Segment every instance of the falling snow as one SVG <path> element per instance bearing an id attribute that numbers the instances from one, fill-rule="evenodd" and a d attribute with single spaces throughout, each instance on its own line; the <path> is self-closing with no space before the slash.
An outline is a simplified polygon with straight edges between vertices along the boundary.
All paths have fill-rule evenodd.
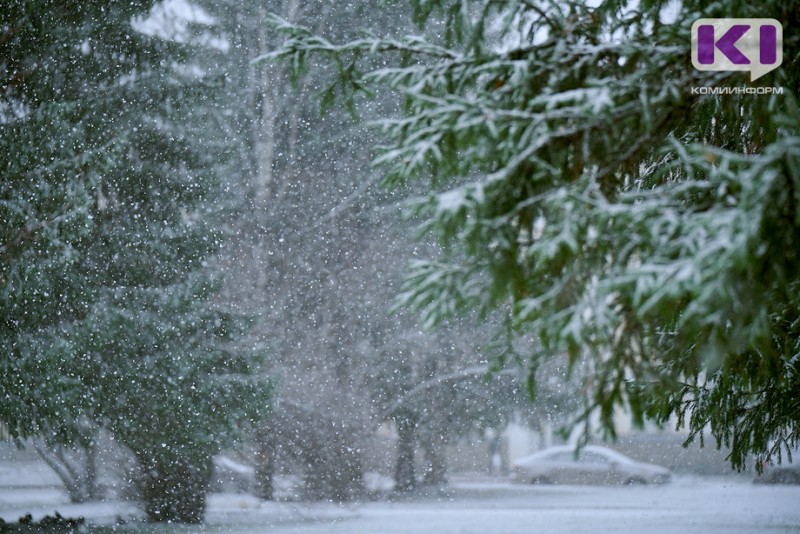
<path id="1" fill-rule="evenodd" d="M 760 308 L 736 323 L 758 276 L 784 281 L 796 296 L 795 237 L 786 234 L 770 246 L 756 241 L 775 221 L 756 209 L 796 166 L 796 137 L 787 133 L 760 159 L 761 140 L 723 144 L 724 128 L 715 118 L 699 139 L 667 133 L 662 147 L 654 139 L 673 110 L 701 104 L 675 96 L 676 85 L 618 77 L 638 61 L 660 71 L 675 67 L 679 45 L 628 48 L 627 35 L 657 31 L 646 20 L 602 27 L 595 9 L 544 2 L 436 1 L 393 2 L 301 0 L 9 1 L 0 14 L 0 474 L 0 531 L 30 514 L 32 522 L 57 514 L 121 532 L 152 532 L 150 523 L 204 523 L 203 532 L 435 532 L 709 532 L 787 532 L 800 530 L 796 485 L 753 484 L 777 475 L 800 482 L 787 457 L 799 446 L 796 415 L 761 444 L 782 467 L 745 454 L 741 473 L 730 472 L 730 448 L 692 443 L 673 407 L 658 423 L 639 421 L 644 405 L 634 389 L 634 378 L 658 376 L 666 350 L 648 367 L 644 346 L 679 336 L 684 322 L 709 335 L 708 350 L 685 362 L 680 379 L 710 391 L 715 371 L 732 367 L 760 378 L 775 369 L 797 377 L 794 299 L 784 309 Z M 515 460 L 551 446 L 597 443 L 616 434 L 609 446 L 634 460 L 669 469 L 671 484 L 628 487 L 646 481 L 619 475 L 623 463 L 565 457 L 558 468 L 577 472 L 568 484 L 532 484 L 515 476 Z M 725 360 L 736 342 L 760 355 L 771 339 L 785 339 L 785 352 L 768 360 Z M 652 16 L 671 23 L 683 16 L 683 4 L 669 1 Z M 451 45 L 465 38 L 456 19 L 481 35 L 478 43 Z M 626 144 L 617 140 L 630 134 L 629 118 L 644 132 Z M 644 327 L 657 313 L 671 318 L 653 331 Z M 754 257 L 778 265 L 774 271 L 748 264 Z M 790 117 L 775 121 L 793 133 Z M 767 329 L 780 322 L 784 338 Z"/>

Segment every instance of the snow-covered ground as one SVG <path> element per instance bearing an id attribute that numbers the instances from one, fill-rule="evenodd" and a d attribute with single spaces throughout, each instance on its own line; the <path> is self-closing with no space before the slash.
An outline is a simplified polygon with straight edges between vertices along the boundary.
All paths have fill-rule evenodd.
<path id="1" fill-rule="evenodd" d="M 753 485 L 743 478 L 687 478 L 662 487 L 521 486 L 500 482 L 455 482 L 450 489 L 386 502 L 372 502 L 348 505 L 260 502 L 252 496 L 235 494 L 213 494 L 210 499 L 206 525 L 202 527 L 184 527 L 129 524 L 114 530 L 135 533 L 154 532 L 261 533 L 265 531 L 287 533 L 479 533 L 622 533 L 626 532 L 671 533 L 768 533 L 800 532 L 800 486 Z M 20 488 L 2 487 L 0 491 L 0 518 L 13 520 L 28 512 L 37 517 L 57 511 L 68 517 L 82 515 L 94 523 L 108 524 L 118 517 L 128 518 L 137 516 L 134 505 L 118 502 L 84 505 L 68 505 L 64 493 L 54 488 Z"/>

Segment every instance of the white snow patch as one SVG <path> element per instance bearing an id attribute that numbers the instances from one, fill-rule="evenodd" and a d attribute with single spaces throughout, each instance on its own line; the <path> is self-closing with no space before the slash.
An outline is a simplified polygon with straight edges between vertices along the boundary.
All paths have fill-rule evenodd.
<path id="1" fill-rule="evenodd" d="M 800 526 L 800 509 L 797 505 L 797 486 L 752 485 L 747 478 L 728 477 L 718 478 L 679 477 L 665 486 L 624 487 L 544 486 L 515 485 L 510 483 L 457 483 L 434 494 L 392 501 L 341 505 L 326 503 L 264 502 L 248 494 L 213 494 L 209 496 L 206 523 L 201 530 L 206 533 L 240 533 L 282 532 L 331 534 L 356 532 L 407 533 L 470 533 L 503 532 L 509 534 L 536 532 L 563 533 L 586 532 L 589 524 L 596 533 L 647 532 L 654 534 L 724 532 L 737 534 L 767 532 L 796 532 Z M 85 516 L 91 524 L 110 524 L 117 516 L 128 517 L 137 512 L 132 504 L 117 501 L 72 506 L 50 490 L 31 490 L 15 495 L 13 491 L 2 489 L 0 493 L 0 518 L 14 520 L 29 512 L 37 519 L 57 511 L 66 517 Z M 128 524 L 125 531 L 137 532 L 138 526 Z M 149 532 L 151 527 L 141 524 L 141 530 Z M 29 498 L 24 508 L 19 504 Z"/>
<path id="2" fill-rule="evenodd" d="M 131 24 L 134 29 L 145 34 L 185 43 L 191 39 L 211 48 L 215 48 L 224 52 L 228 50 L 230 45 L 226 39 L 209 33 L 205 33 L 199 36 L 190 35 L 189 26 L 193 24 L 213 26 L 218 22 L 202 8 L 186 0 L 165 0 L 153 6 L 148 17 L 137 17 L 133 19 Z"/>
<path id="3" fill-rule="evenodd" d="M 246 465 L 235 461 L 223 455 L 214 457 L 213 461 L 217 466 L 243 475 L 255 475 L 255 469 L 251 466 Z"/>

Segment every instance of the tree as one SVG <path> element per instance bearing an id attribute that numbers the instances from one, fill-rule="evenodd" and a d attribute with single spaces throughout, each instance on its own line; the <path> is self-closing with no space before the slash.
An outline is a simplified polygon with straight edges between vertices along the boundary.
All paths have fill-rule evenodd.
<path id="1" fill-rule="evenodd" d="M 385 411 L 420 380 L 428 383 L 411 402 L 417 423 L 403 443 L 412 451 L 402 457 L 413 460 L 414 448 L 421 443 L 430 466 L 425 472 L 427 481 L 440 482 L 444 476 L 443 447 L 448 440 L 475 427 L 487 414 L 510 413 L 516 408 L 495 394 L 500 387 L 486 387 L 480 370 L 430 388 L 438 379 L 484 359 L 478 348 L 485 338 L 466 325 L 443 335 L 420 335 L 417 317 L 386 314 L 404 266 L 394 259 L 421 247 L 412 237 L 413 223 L 398 221 L 394 215 L 408 191 L 385 192 L 376 186 L 377 176 L 369 168 L 369 154 L 351 147 L 369 144 L 374 133 L 352 121 L 347 109 L 332 108 L 321 118 L 312 94 L 336 90 L 335 68 L 324 68 L 306 72 L 293 89 L 289 77 L 290 65 L 250 63 L 251 58 L 276 47 L 281 35 L 263 24 L 268 9 L 324 32 L 331 40 L 352 37 L 366 16 L 383 27 L 411 26 L 405 11 L 386 9 L 375 15 L 372 2 L 328 3 L 275 0 L 244 2 L 209 1 L 201 3 L 218 22 L 213 29 L 231 47 L 204 56 L 204 65 L 225 75 L 227 89 L 219 95 L 215 116 L 225 137 L 235 149 L 224 172 L 234 195 L 227 224 L 235 229 L 233 239 L 227 239 L 216 267 L 228 281 L 221 297 L 258 317 L 248 339 L 251 343 L 268 345 L 273 355 L 267 368 L 276 381 L 274 409 L 257 434 L 258 450 L 254 456 L 258 495 L 271 499 L 273 474 L 289 465 L 303 472 L 309 498 L 347 500 L 364 493 L 360 475 L 361 457 L 378 423 L 401 418 Z M 393 98 L 376 97 L 375 110 L 397 107 Z M 433 409 L 452 395 L 458 399 L 443 412 Z M 447 351 L 457 336 L 459 348 Z M 406 363 L 415 369 L 405 375 Z"/>
<path id="2" fill-rule="evenodd" d="M 321 119 L 313 95 L 335 82 L 333 68 L 308 73 L 293 90 L 286 65 L 250 64 L 251 58 L 277 46 L 280 35 L 264 24 L 267 9 L 314 26 L 335 38 L 354 34 L 353 27 L 374 10 L 373 2 L 338 3 L 276 0 L 244 2 L 207 2 L 207 9 L 217 18 L 223 37 L 232 45 L 218 65 L 231 82 L 221 100 L 226 109 L 220 118 L 226 136 L 236 139 L 238 149 L 228 180 L 238 193 L 238 203 L 229 224 L 236 229 L 236 238 L 225 243 L 219 267 L 229 280 L 223 298 L 258 317 L 249 339 L 269 346 L 273 355 L 268 371 L 276 379 L 275 408 L 258 437 L 261 447 L 255 458 L 258 493 L 270 498 L 273 470 L 287 468 L 279 461 L 293 455 L 293 465 L 303 471 L 308 496 L 320 499 L 351 499 L 364 493 L 360 471 L 365 444 L 376 426 L 368 391 L 360 384 L 376 350 L 384 341 L 377 331 L 394 320 L 386 317 L 388 285 L 399 279 L 391 248 L 394 238 L 408 233 L 400 229 L 386 229 L 381 239 L 374 239 L 373 226 L 383 227 L 388 200 L 369 179 L 369 155 L 352 149 L 352 143 L 366 143 L 371 132 L 353 124 L 346 110 L 333 110 Z M 379 14 L 386 25 L 391 24 L 392 10 Z"/>
<path id="3" fill-rule="evenodd" d="M 98 432 L 95 424 L 91 429 L 82 429 L 77 440 L 67 444 L 48 436 L 43 436 L 33 439 L 31 445 L 39 456 L 56 474 L 63 484 L 72 503 L 80 503 L 103 499 L 103 494 L 99 479 L 97 468 L 98 444 Z M 83 425 L 93 425 L 84 419 Z M 81 427 L 80 421 L 76 426 Z"/>
<path id="4" fill-rule="evenodd" d="M 797 2 L 763 2 L 756 5 L 730 0 L 709 6 L 702 2 L 605 2 L 595 8 L 578 2 L 466 0 L 413 0 L 414 20 L 423 31 L 432 20 L 444 20 L 442 31 L 432 37 L 381 38 L 373 34 L 339 45 L 276 17 L 272 22 L 288 36 L 284 46 L 261 60 L 288 59 L 299 77 L 310 55 L 324 56 L 340 70 L 339 96 L 351 103 L 367 86 L 388 86 L 402 96 L 402 115 L 388 117 L 381 123 L 390 140 L 375 160 L 385 168 L 385 181 L 396 186 L 426 176 L 432 190 L 413 209 L 449 248 L 441 259 L 415 262 L 399 301 L 419 309 L 430 324 L 462 311 L 502 309 L 520 335 L 534 335 L 540 347 L 529 356 L 533 394 L 536 368 L 545 360 L 565 357 L 573 368 L 580 360 L 589 370 L 580 420 L 587 424 L 595 412 L 606 435 L 614 437 L 612 418 L 616 406 L 624 406 L 640 426 L 647 417 L 664 424 L 676 415 L 678 427 L 688 426 L 691 441 L 709 429 L 719 445 L 731 446 L 731 466 L 742 469 L 748 453 L 755 453 L 757 467 L 800 442 L 799 277 L 798 149 L 799 141 L 797 36 L 785 34 L 783 66 L 749 86 L 782 88 L 782 95 L 694 94 L 691 87 L 739 87 L 745 82 L 741 72 L 696 72 L 689 61 L 690 27 L 700 17 L 772 17 L 793 28 L 799 12 Z M 364 60 L 379 53 L 389 66 L 370 68 Z"/>
<path id="5" fill-rule="evenodd" d="M 257 319 L 249 340 L 269 346 L 273 356 L 268 370 L 276 380 L 276 407 L 257 436 L 260 446 L 256 458 L 257 490 L 261 497 L 270 498 L 276 452 L 292 449 L 304 471 L 309 496 L 321 499 L 351 499 L 362 492 L 360 472 L 353 480 L 336 474 L 352 471 L 363 448 L 357 442 L 363 435 L 364 406 L 357 406 L 357 395 L 353 394 L 355 378 L 347 372 L 348 343 L 359 329 L 345 305 L 357 308 L 352 298 L 341 295 L 352 291 L 349 279 L 342 279 L 361 255 L 359 249 L 360 206 L 346 205 L 326 221 L 324 215 L 352 192 L 354 165 L 341 157 L 335 168 L 325 154 L 341 150 L 341 120 L 311 126 L 318 112 L 304 90 L 292 91 L 286 69 L 279 65 L 250 65 L 251 58 L 275 46 L 278 35 L 263 24 L 269 9 L 288 17 L 324 23 L 347 18 L 340 13 L 365 8 L 366 2 L 353 5 L 278 0 L 242 2 L 207 2 L 207 8 L 218 20 L 222 36 L 232 45 L 217 66 L 230 82 L 220 100 L 225 114 L 219 118 L 225 132 L 238 148 L 228 180 L 238 197 L 229 225 L 236 229 L 236 238 L 226 242 L 218 266 L 228 280 L 222 297 L 231 304 L 252 313 Z M 307 86 L 312 89 L 325 76 L 309 78 Z M 346 24 L 330 24 L 331 31 L 345 31 Z M 315 139 L 313 146 L 297 139 Z M 339 224 L 348 218 L 353 224 Z"/>
<path id="6" fill-rule="evenodd" d="M 398 438 L 395 470 L 396 490 L 412 490 L 417 484 L 415 453 L 419 450 L 423 455 L 421 483 L 427 485 L 441 485 L 447 482 L 448 460 L 445 447 L 461 438 L 501 432 L 513 421 L 537 428 L 553 418 L 560 420 L 558 413 L 568 413 L 575 410 L 576 405 L 565 391 L 571 384 L 564 384 L 565 370 L 551 367 L 544 370 L 547 378 L 538 390 L 537 402 L 531 402 L 527 395 L 525 367 L 492 368 L 491 356 L 501 345 L 505 355 L 510 359 L 525 349 L 523 340 L 496 336 L 496 323 L 493 317 L 480 324 L 470 321 L 448 321 L 433 332 L 420 331 L 415 317 L 399 312 L 393 315 L 397 332 L 382 332 L 378 337 L 384 340 L 379 353 L 367 364 L 369 371 L 365 381 L 372 398 L 370 403 L 379 408 L 377 420 L 393 422 Z M 493 342 L 488 344 L 485 340 L 494 336 Z"/>
<path id="7" fill-rule="evenodd" d="M 153 2 L 42 2 L 11 3 L 0 16 L 0 45 L 4 93 L 0 97 L 0 159 L 8 165 L 0 189 L 0 278 L 3 282 L 0 333 L 3 341 L 1 418 L 16 437 L 43 436 L 58 443 L 86 443 L 86 421 L 105 427 L 138 458 L 141 469 L 140 489 L 151 521 L 202 521 L 211 456 L 242 433 L 267 404 L 268 385 L 256 372 L 260 356 L 236 347 L 246 328 L 244 319 L 212 304 L 218 285 L 203 267 L 225 237 L 214 225 L 222 192 L 216 171 L 223 152 L 197 135 L 208 125 L 213 81 L 195 75 L 191 61 L 194 46 L 135 31 L 131 21 L 146 16 Z"/>

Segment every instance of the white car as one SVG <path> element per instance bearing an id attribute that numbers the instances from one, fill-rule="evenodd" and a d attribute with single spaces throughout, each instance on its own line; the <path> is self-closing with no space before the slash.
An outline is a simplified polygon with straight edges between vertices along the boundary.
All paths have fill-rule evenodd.
<path id="1" fill-rule="evenodd" d="M 608 448 L 595 446 L 584 446 L 576 457 L 575 448 L 571 446 L 556 446 L 519 459 L 512 463 L 512 478 L 517 482 L 540 484 L 593 484 L 602 485 L 625 484 L 662 484 L 670 481 L 671 475 L 669 470 L 660 466 L 636 461 Z"/>

